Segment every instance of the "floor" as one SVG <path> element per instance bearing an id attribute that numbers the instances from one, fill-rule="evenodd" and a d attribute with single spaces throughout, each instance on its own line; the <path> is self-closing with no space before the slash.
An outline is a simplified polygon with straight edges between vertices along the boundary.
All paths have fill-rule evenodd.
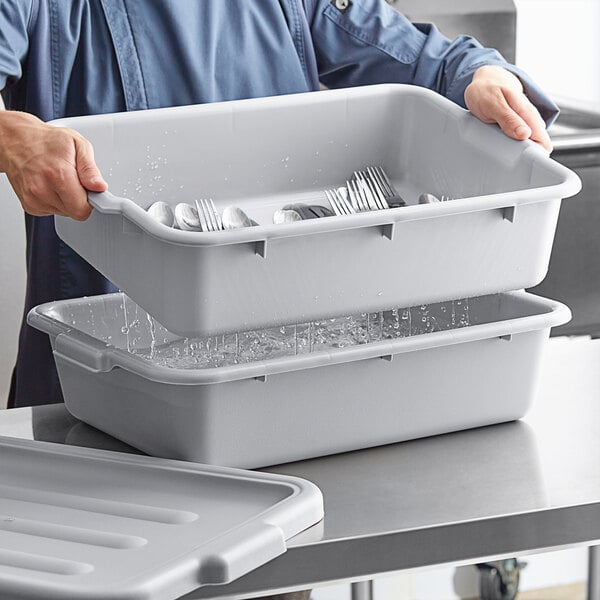
<path id="1" fill-rule="evenodd" d="M 568 585 L 522 592 L 518 594 L 516 600 L 585 600 L 586 596 L 586 584 L 583 582 Z"/>

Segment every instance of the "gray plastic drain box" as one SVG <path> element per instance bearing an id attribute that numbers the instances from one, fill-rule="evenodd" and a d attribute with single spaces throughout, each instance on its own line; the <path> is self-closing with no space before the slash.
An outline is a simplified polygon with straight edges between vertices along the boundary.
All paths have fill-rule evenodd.
<path id="1" fill-rule="evenodd" d="M 100 168 L 109 183 L 109 192 L 89 197 L 95 209 L 87 222 L 56 217 L 58 235 L 172 332 L 187 336 L 244 330 L 352 313 L 357 309 L 370 311 L 525 288 L 539 283 L 546 273 L 561 200 L 578 192 L 581 183 L 575 174 L 552 160 L 532 142 L 516 142 L 434 92 L 413 86 L 379 85 L 367 87 L 194 106 L 65 119 L 56 124 L 73 127 L 92 141 Z M 343 185 L 356 169 L 381 164 L 409 206 L 387 210 L 273 225 L 272 212 L 290 202 L 327 203 L 324 189 Z M 174 204 L 211 197 L 220 210 L 231 203 L 244 209 L 260 226 L 238 230 L 196 233 L 171 229 L 154 221 L 144 210 L 158 199 Z M 418 205 L 418 196 L 425 191 L 454 200 L 437 204 Z"/>
<path id="2" fill-rule="evenodd" d="M 0 521 L 0 596 L 5 599 L 38 600 L 173 600 L 203 585 L 228 583 L 286 551 L 286 540 L 319 521 L 323 515 L 323 499 L 317 487 L 302 479 L 96 450 L 62 446 L 49 443 L 0 437 L 0 494 L 3 500 Z"/>
<path id="3" fill-rule="evenodd" d="M 28 317 L 29 324 L 50 334 L 67 408 L 76 417 L 129 444 L 152 455 L 241 467 L 256 467 L 324 455 L 517 419 L 525 415 L 535 392 L 543 348 L 551 327 L 562 324 L 571 317 L 568 307 L 521 291 L 469 299 L 469 326 L 394 339 L 222 367 L 202 369 L 180 369 L 161 366 L 128 351 L 128 336 L 123 327 L 124 295 L 116 294 L 52 303 L 33 308 Z M 147 322 L 140 308 L 139 323 Z"/>

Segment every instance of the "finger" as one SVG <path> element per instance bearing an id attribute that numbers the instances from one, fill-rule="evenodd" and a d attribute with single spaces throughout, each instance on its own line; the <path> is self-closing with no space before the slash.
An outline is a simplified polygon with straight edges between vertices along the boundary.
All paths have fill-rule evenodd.
<path id="1" fill-rule="evenodd" d="M 524 120 L 531 130 L 529 139 L 541 145 L 549 152 L 552 150 L 552 144 L 544 122 L 538 111 L 532 103 L 522 94 L 513 94 L 509 92 L 505 96 L 510 107 Z"/>
<path id="2" fill-rule="evenodd" d="M 512 101 L 516 106 L 518 110 L 514 110 L 506 99 L 497 103 L 495 114 L 496 121 L 506 135 L 515 139 L 520 140 L 530 139 L 539 144 L 549 152 L 551 151 L 552 147 L 550 139 L 545 129 L 545 126 L 536 109 L 529 102 L 525 96 L 521 94 L 519 99 L 513 98 Z M 512 94 L 509 92 L 505 93 L 508 97 Z"/>
<path id="3" fill-rule="evenodd" d="M 497 123 L 505 134 L 510 137 L 519 140 L 527 139 L 531 136 L 532 131 L 528 124 L 520 115 L 509 103 L 506 97 L 507 92 L 503 90 L 497 93 L 487 111 L 490 119 Z"/>
<path id="4" fill-rule="evenodd" d="M 531 139 L 540 145 L 550 154 L 553 150 L 553 145 L 550 137 L 546 131 L 543 136 L 537 137 L 532 136 Z"/>
<path id="5" fill-rule="evenodd" d="M 79 180 L 84 187 L 91 191 L 100 192 L 105 191 L 108 187 L 101 174 L 95 162 L 93 148 L 90 142 L 81 136 L 75 136 L 74 139 L 76 154 L 76 167 Z"/>
<path id="6" fill-rule="evenodd" d="M 70 210 L 66 207 L 64 202 L 58 192 L 53 192 L 45 198 L 46 206 L 41 210 L 47 211 L 46 214 L 49 215 L 56 215 L 75 218 L 71 213 L 70 215 Z"/>
<path id="7" fill-rule="evenodd" d="M 72 218 L 78 220 L 86 220 L 92 212 L 92 208 L 87 199 L 87 190 L 82 186 L 77 173 L 73 168 L 67 167 L 57 173 L 57 181 L 54 187 L 56 196 L 55 203 L 59 211 Z"/>

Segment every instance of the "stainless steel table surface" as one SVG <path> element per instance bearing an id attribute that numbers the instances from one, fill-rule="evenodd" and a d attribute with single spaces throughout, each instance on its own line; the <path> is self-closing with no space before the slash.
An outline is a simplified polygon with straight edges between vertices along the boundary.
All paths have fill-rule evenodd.
<path id="1" fill-rule="evenodd" d="M 549 342 L 539 391 L 529 414 L 524 420 L 274 467 L 265 470 L 303 477 L 316 483 L 324 493 L 325 520 L 290 540 L 287 553 L 229 585 L 206 587 L 184 597 L 188 599 L 231 595 L 250 597 L 278 590 L 301 589 L 325 582 L 366 579 L 382 573 L 439 564 L 476 562 L 486 559 L 517 556 L 545 549 L 596 543 L 600 540 L 600 340 L 555 338 Z M 132 449 L 72 418 L 61 404 L 0 412 L 0 434 L 123 451 Z"/>

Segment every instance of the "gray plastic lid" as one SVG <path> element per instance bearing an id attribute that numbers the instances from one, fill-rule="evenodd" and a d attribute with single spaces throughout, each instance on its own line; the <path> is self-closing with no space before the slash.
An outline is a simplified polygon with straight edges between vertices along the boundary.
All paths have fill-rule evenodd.
<path id="1" fill-rule="evenodd" d="M 175 599 L 202 585 L 228 583 L 286 551 L 286 540 L 320 520 L 324 514 L 321 491 L 312 483 L 297 478 L 48 443 L 0 437 L 0 597 L 30 599 Z"/>

